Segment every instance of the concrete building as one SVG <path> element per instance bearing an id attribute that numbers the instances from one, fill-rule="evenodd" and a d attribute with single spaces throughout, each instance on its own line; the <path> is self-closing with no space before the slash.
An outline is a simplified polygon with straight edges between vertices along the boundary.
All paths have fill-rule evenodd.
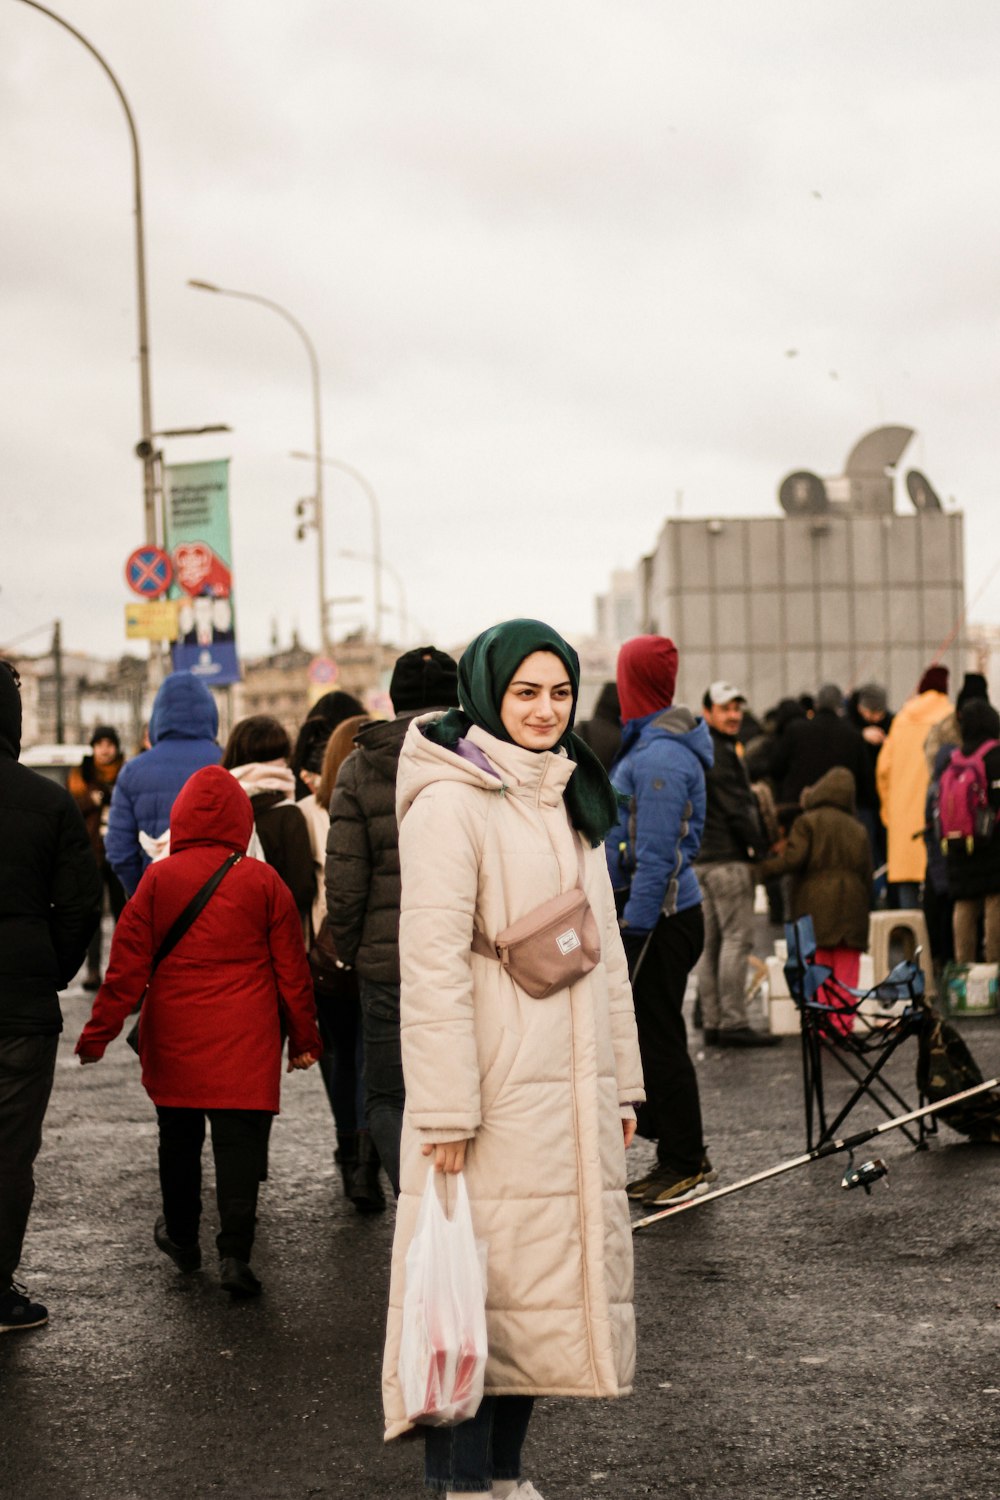
<path id="1" fill-rule="evenodd" d="M 870 679 L 883 683 L 894 706 L 912 694 L 924 667 L 943 652 L 942 659 L 957 673 L 964 659 L 964 644 L 955 633 L 964 605 L 963 519 L 960 514 L 926 513 L 914 515 L 847 515 L 822 518 L 719 518 L 665 522 L 654 552 L 651 583 L 644 611 L 650 629 L 682 643 L 680 696 L 690 702 L 712 679 L 724 677 L 743 687 L 752 705 L 760 709 L 831 680 L 847 689 Z"/>
<path id="2" fill-rule="evenodd" d="M 617 645 L 623 639 L 612 623 L 629 615 L 623 596 L 631 579 L 638 628 L 671 636 L 681 648 L 678 700 L 695 703 L 711 679 L 726 678 L 741 687 L 756 711 L 831 680 L 848 690 L 870 679 L 884 684 L 894 707 L 911 695 L 924 668 L 938 658 L 959 675 L 967 657 L 961 627 L 964 604 L 963 516 L 944 511 L 925 478 L 912 470 L 906 480 L 915 513 L 896 513 L 892 469 L 912 433 L 906 428 L 883 428 L 866 435 L 852 450 L 844 475 L 826 481 L 804 471 L 788 476 L 778 492 L 784 516 L 683 518 L 665 521 L 653 552 L 630 574 L 617 574 L 597 612 L 603 635 Z"/>

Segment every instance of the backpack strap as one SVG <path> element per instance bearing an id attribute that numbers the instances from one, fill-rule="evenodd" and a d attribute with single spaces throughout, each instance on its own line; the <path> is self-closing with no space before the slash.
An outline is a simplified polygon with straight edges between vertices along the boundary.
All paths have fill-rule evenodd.
<path id="1" fill-rule="evenodd" d="M 165 935 L 154 955 L 150 972 L 150 979 L 157 968 L 185 934 L 207 903 L 227 872 L 244 857 L 241 853 L 234 852 L 199 890 L 175 920 Z"/>
<path id="2" fill-rule="evenodd" d="M 471 941 L 471 951 L 485 957 L 500 961 L 499 954 L 495 943 L 490 941 L 478 927 L 474 926 Z M 574 829 L 573 833 L 578 869 L 578 879 L 576 887 L 570 888 L 585 891 L 585 868 L 582 839 Z"/>
<path id="3" fill-rule="evenodd" d="M 491 943 L 479 928 L 474 927 L 471 944 L 471 951 L 485 957 L 499 961 L 499 956 L 495 944 Z"/>

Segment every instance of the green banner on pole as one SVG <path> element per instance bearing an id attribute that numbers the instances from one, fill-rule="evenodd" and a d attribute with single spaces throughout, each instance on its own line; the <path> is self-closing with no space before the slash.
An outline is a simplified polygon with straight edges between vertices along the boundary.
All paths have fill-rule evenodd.
<path id="1" fill-rule="evenodd" d="M 174 571 L 169 596 L 179 601 L 177 640 L 172 650 L 174 671 L 188 671 L 218 685 L 239 681 L 241 676 L 236 648 L 232 584 L 232 554 L 229 513 L 229 459 L 207 462 L 169 465 L 164 467 L 164 506 L 165 548 L 170 556 Z"/>

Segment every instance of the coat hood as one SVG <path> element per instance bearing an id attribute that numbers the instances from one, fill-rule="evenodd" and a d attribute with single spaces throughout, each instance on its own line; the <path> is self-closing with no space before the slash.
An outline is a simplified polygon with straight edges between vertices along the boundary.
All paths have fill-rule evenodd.
<path id="1" fill-rule="evenodd" d="M 576 768 L 567 755 L 552 751 L 534 752 L 500 740 L 475 725 L 470 727 L 465 740 L 477 751 L 482 752 L 496 769 L 495 774 L 457 750 L 450 749 L 428 738 L 423 730 L 440 716 L 434 713 L 413 718 L 407 730 L 399 760 L 396 782 L 396 812 L 400 824 L 419 793 L 432 784 L 448 781 L 479 788 L 493 795 L 505 795 L 511 791 L 523 795 L 540 795 L 543 781 L 548 796 L 562 794 Z"/>
<path id="2" fill-rule="evenodd" d="M 219 723 L 217 707 L 211 693 L 202 681 L 189 672 L 179 672 L 168 676 L 160 686 L 155 699 L 149 725 L 150 742 L 155 746 L 163 738 L 213 739 L 217 737 Z"/>
<path id="3" fill-rule="evenodd" d="M 249 797 L 231 773 L 219 766 L 209 766 L 197 771 L 188 779 L 173 805 L 170 821 L 171 854 L 195 844 L 219 844 L 238 852 L 246 853 L 254 827 L 254 816 Z"/>
<path id="4" fill-rule="evenodd" d="M 671 639 L 657 635 L 636 636 L 622 645 L 617 660 L 616 677 L 622 723 L 670 706 L 673 702 L 678 666 L 678 650 Z"/>
<path id="5" fill-rule="evenodd" d="M 855 814 L 856 787 L 854 775 L 848 768 L 838 766 L 832 768 L 811 786 L 804 789 L 801 796 L 801 806 L 807 810 L 824 805 L 836 807 L 851 815 Z"/>
<path id="6" fill-rule="evenodd" d="M 379 775 L 390 780 L 395 780 L 398 763 L 403 743 L 414 715 L 404 713 L 389 721 L 378 721 L 365 727 L 357 737 L 355 743 L 358 753 Z"/>
<path id="7" fill-rule="evenodd" d="M 709 727 L 705 720 L 695 716 L 689 708 L 679 705 L 650 715 L 643 720 L 633 720 L 626 726 L 619 759 L 638 741 L 645 743 L 654 738 L 669 737 L 692 752 L 707 771 L 714 765 L 714 748 Z"/>

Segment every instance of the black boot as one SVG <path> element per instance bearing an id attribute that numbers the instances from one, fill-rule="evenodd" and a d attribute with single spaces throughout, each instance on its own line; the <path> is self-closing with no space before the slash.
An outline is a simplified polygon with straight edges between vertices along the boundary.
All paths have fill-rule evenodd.
<path id="1" fill-rule="evenodd" d="M 357 1132 L 356 1142 L 357 1154 L 348 1194 L 358 1211 L 365 1214 L 383 1211 L 387 1204 L 379 1181 L 380 1161 L 373 1141 L 367 1129 Z"/>
<path id="2" fill-rule="evenodd" d="M 357 1166 L 357 1135 L 353 1132 L 345 1132 L 337 1131 L 337 1145 L 334 1155 L 334 1161 L 340 1172 L 345 1197 L 351 1197 L 351 1190 Z"/>

